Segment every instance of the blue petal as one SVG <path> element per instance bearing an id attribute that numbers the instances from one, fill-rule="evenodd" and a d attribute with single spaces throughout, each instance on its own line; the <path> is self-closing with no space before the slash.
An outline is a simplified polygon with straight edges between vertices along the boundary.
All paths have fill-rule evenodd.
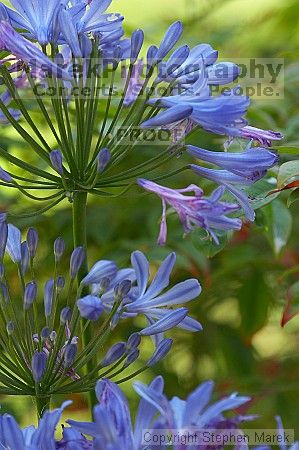
<path id="1" fill-rule="evenodd" d="M 139 292 L 138 291 L 138 296 L 142 296 L 144 293 L 146 289 L 148 283 L 149 275 L 149 265 L 148 261 L 143 253 L 139 251 L 136 251 L 132 253 L 131 258 L 131 262 L 136 274 L 138 288 Z"/>
<path id="2" fill-rule="evenodd" d="M 175 327 L 181 322 L 182 322 L 188 313 L 188 309 L 186 308 L 178 308 L 178 309 L 169 313 L 159 320 L 154 324 L 147 327 L 142 330 L 141 330 L 140 334 L 143 335 L 149 336 L 154 334 L 161 333 Z"/>
<path id="3" fill-rule="evenodd" d="M 168 286 L 170 281 L 169 279 L 175 263 L 176 259 L 176 254 L 173 252 L 165 258 L 158 270 L 150 286 L 141 300 L 143 301 L 152 299 L 161 292 Z"/>
<path id="4" fill-rule="evenodd" d="M 21 233 L 19 229 L 13 225 L 12 224 L 8 224 L 8 235 L 6 249 L 13 262 L 17 264 L 21 262 Z"/>
<path id="5" fill-rule="evenodd" d="M 141 124 L 141 128 L 149 128 L 168 125 L 182 120 L 188 117 L 192 114 L 193 110 L 192 106 L 184 105 L 178 105 L 174 106 L 146 121 Z"/>

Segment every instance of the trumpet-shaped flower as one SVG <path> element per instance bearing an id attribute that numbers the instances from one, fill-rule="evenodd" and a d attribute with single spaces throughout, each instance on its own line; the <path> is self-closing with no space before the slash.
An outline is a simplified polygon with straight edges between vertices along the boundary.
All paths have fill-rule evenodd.
<path id="1" fill-rule="evenodd" d="M 237 211 L 239 209 L 238 205 L 225 202 L 220 200 L 224 193 L 225 189 L 221 188 L 214 191 L 210 197 L 204 197 L 203 192 L 197 185 L 191 185 L 183 189 L 173 189 L 162 186 L 148 180 L 139 179 L 138 182 L 141 187 L 148 191 L 156 194 L 161 198 L 163 210 L 158 241 L 159 245 L 164 245 L 167 237 L 167 207 L 168 205 L 176 211 L 182 224 L 185 233 L 189 233 L 198 227 L 204 228 L 218 244 L 217 230 L 240 230 L 242 223 L 240 219 L 227 216 L 227 214 Z M 193 192 L 193 195 L 184 195 L 184 194 Z"/>

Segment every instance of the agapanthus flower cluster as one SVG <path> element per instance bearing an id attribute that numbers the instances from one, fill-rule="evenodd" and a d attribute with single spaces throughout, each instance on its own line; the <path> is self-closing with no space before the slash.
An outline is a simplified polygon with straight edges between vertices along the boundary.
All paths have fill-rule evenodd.
<path id="1" fill-rule="evenodd" d="M 168 448 L 175 450 L 185 450 L 189 448 L 200 450 L 215 448 L 222 450 L 227 447 L 222 444 L 214 445 L 204 444 L 200 439 L 200 430 L 213 434 L 215 443 L 218 436 L 220 441 L 224 431 L 241 436 L 245 433 L 241 430 L 242 423 L 254 420 L 258 416 L 251 415 L 243 416 L 236 412 L 240 406 L 245 407 L 250 400 L 248 396 L 240 396 L 235 393 L 214 402 L 211 401 L 214 384 L 211 380 L 200 384 L 185 400 L 175 397 L 170 401 L 163 392 L 164 388 L 164 379 L 159 375 L 148 385 L 139 382 L 135 382 L 134 388 L 141 397 L 133 427 L 128 401 L 124 394 L 116 384 L 105 378 L 98 380 L 95 389 L 96 395 L 99 403 L 94 407 L 93 414 L 94 418 L 92 422 L 80 422 L 69 419 L 63 429 L 62 439 L 57 439 L 55 432 L 61 419 L 62 412 L 73 402 L 68 401 L 64 402 L 61 407 L 54 410 L 45 412 L 37 428 L 31 426 L 24 429 L 20 428 L 13 416 L 7 414 L 0 416 L 0 442 L 3 447 L 13 450 L 37 450 L 43 448 L 47 449 L 82 450 L 92 449 L 97 450 L 164 450 Z M 184 445 L 183 437 L 170 445 L 172 441 L 164 442 L 169 435 L 168 430 L 172 433 L 172 439 L 175 440 L 175 435 L 184 436 L 198 430 L 198 443 Z M 299 443 L 295 442 L 289 448 L 283 439 L 280 443 L 280 450 L 298 450 Z M 278 434 L 282 436 L 284 431 L 280 417 L 277 416 Z M 268 446 L 256 447 L 256 450 L 267 449 L 272 449 Z M 244 443 L 242 447 L 245 450 L 249 447 Z M 239 444 L 232 447 L 238 450 Z"/>
<path id="2" fill-rule="evenodd" d="M 177 45 L 184 29 L 178 20 L 170 26 L 159 44 L 144 48 L 144 32 L 139 28 L 125 39 L 122 25 L 124 18 L 120 13 L 106 12 L 112 0 L 51 1 L 46 4 L 41 0 L 35 4 L 28 0 L 21 2 L 13 0 L 11 9 L 1 3 L 0 16 L 0 46 L 6 53 L 0 64 L 1 76 L 5 90 L 0 99 L 1 121 L 11 124 L 38 156 L 51 167 L 50 171 L 23 161 L 19 158 L 0 149 L 0 155 L 11 163 L 27 172 L 29 176 L 19 177 L 14 173 L 1 171 L 1 184 L 19 189 L 23 194 L 46 203 L 41 211 L 47 210 L 66 198 L 72 201 L 75 193 L 81 192 L 104 196 L 120 195 L 134 184 L 138 178 L 152 180 L 139 182 L 144 188 L 159 195 L 163 202 L 163 214 L 159 242 L 164 244 L 166 237 L 165 204 L 170 204 L 177 212 L 186 232 L 201 226 L 218 242 L 217 231 L 240 229 L 240 220 L 227 215 L 236 210 L 236 203 L 220 201 L 220 193 L 225 192 L 234 198 L 248 220 L 254 220 L 254 212 L 243 187 L 251 184 L 262 178 L 277 161 L 277 156 L 268 149 L 272 141 L 282 139 L 281 133 L 262 130 L 248 125 L 245 116 L 250 101 L 235 88 L 229 94 L 214 95 L 212 86 L 229 85 L 239 76 L 239 67 L 231 62 L 217 62 L 218 52 L 205 42 L 190 49 L 187 45 Z M 201 193 L 201 201 L 183 200 L 183 192 L 189 192 L 190 187 L 172 191 L 153 183 L 171 175 L 167 162 L 183 153 L 191 155 L 204 163 L 215 165 L 221 169 L 207 168 L 194 163 L 187 166 L 196 174 L 224 188 L 208 197 Z M 245 150 L 238 152 L 216 152 L 196 147 L 196 143 L 186 146 L 185 141 L 192 142 L 192 133 L 199 128 L 225 136 L 228 141 L 238 137 L 244 142 Z M 153 156 L 123 168 L 122 163 L 147 141 L 147 134 L 150 129 L 156 134 Z M 52 136 L 50 143 L 35 124 L 26 102 L 29 97 L 35 104 Z M 37 197 L 31 191 L 38 189 L 49 191 L 49 196 Z M 169 133 L 165 142 L 159 138 L 159 129 Z M 197 198 L 202 188 L 195 187 Z M 258 142 L 260 146 L 255 147 L 252 141 Z"/>
<path id="3" fill-rule="evenodd" d="M 60 237 L 55 240 L 53 277 L 40 283 L 36 258 L 38 246 L 38 234 L 34 228 L 29 228 L 24 242 L 19 228 L 2 220 L 0 227 L 1 282 L 0 286 L 1 306 L 1 322 L 0 341 L 1 345 L 0 392 L 9 394 L 38 395 L 50 395 L 56 392 L 78 392 L 91 390 L 99 376 L 104 376 L 122 381 L 155 364 L 165 357 L 172 345 L 172 340 L 163 334 L 176 326 L 195 333 L 201 330 L 201 323 L 188 316 L 188 309 L 182 305 L 198 297 L 201 291 L 200 283 L 195 279 L 186 280 L 167 290 L 176 258 L 173 252 L 163 262 L 151 282 L 149 274 L 149 262 L 143 253 L 136 251 L 131 254 L 132 268 L 119 269 L 112 260 L 97 260 L 77 287 L 76 278 L 86 256 L 83 246 L 75 248 L 70 257 L 69 272 L 66 276 L 61 273 L 65 249 L 64 240 Z M 132 365 L 139 359 L 141 338 L 151 336 L 154 343 L 153 353 L 140 368 Z M 131 334 L 127 341 L 113 342 L 113 331 L 120 320 L 130 320 Z M 16 266 L 20 286 L 10 282 L 3 260 L 5 251 Z M 82 345 L 82 327 L 86 329 L 91 328 L 90 341 Z M 145 318 L 143 327 L 138 330 L 131 320 L 141 315 Z M 94 362 L 92 370 L 84 374 L 83 368 L 92 358 Z"/>

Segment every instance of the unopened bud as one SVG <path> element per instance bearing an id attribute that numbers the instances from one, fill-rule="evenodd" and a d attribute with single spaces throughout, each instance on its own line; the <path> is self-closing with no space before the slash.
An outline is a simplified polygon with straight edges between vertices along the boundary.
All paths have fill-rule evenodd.
<path id="1" fill-rule="evenodd" d="M 68 345 L 67 345 L 64 352 L 64 364 L 66 368 L 70 367 L 73 363 L 75 359 L 77 352 L 77 345 L 73 343 L 72 343 Z"/>
<path id="2" fill-rule="evenodd" d="M 54 245 L 54 251 L 55 261 L 57 262 L 60 260 L 64 253 L 65 249 L 65 242 L 63 238 L 61 237 L 59 237 L 55 240 Z"/>
<path id="3" fill-rule="evenodd" d="M 75 278 L 82 265 L 86 255 L 83 247 L 76 247 L 72 253 L 70 263 L 70 276 L 72 279 Z"/>
<path id="4" fill-rule="evenodd" d="M 38 242 L 38 235 L 37 231 L 33 228 L 32 227 L 28 229 L 26 240 L 28 248 L 30 258 L 34 258 L 36 254 Z"/>
<path id="5" fill-rule="evenodd" d="M 54 150 L 50 153 L 49 157 L 50 156 L 51 163 L 53 167 L 57 172 L 58 174 L 63 175 L 63 162 L 62 153 L 58 150 Z"/>
<path id="6" fill-rule="evenodd" d="M 33 281 L 32 281 L 25 286 L 24 297 L 24 306 L 25 310 L 28 310 L 32 305 L 36 298 L 37 292 L 37 286 L 35 282 Z"/>
<path id="7" fill-rule="evenodd" d="M 97 157 L 97 171 L 102 174 L 109 163 L 111 158 L 111 154 L 108 148 L 104 148 L 100 150 Z"/>

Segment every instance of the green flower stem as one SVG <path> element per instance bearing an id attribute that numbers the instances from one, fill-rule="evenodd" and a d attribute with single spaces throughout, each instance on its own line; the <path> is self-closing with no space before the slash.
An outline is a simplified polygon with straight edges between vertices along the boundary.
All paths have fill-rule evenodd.
<path id="1" fill-rule="evenodd" d="M 43 414 L 50 406 L 51 396 L 41 396 L 37 395 L 35 398 L 35 400 L 37 411 L 38 420 L 40 420 Z"/>
<path id="2" fill-rule="evenodd" d="M 82 246 L 87 252 L 87 193 L 83 191 L 81 192 L 75 192 L 73 202 L 73 233 L 74 247 Z M 84 262 L 81 267 L 78 273 L 78 285 L 88 272 L 87 256 Z M 83 336 L 83 344 L 85 348 L 91 340 L 92 336 L 90 327 L 84 331 Z M 97 400 L 93 388 L 88 395 L 89 405 L 92 411 L 93 406 L 97 403 Z M 92 371 L 94 367 L 93 361 L 91 358 L 86 364 L 86 372 L 88 373 Z"/>

